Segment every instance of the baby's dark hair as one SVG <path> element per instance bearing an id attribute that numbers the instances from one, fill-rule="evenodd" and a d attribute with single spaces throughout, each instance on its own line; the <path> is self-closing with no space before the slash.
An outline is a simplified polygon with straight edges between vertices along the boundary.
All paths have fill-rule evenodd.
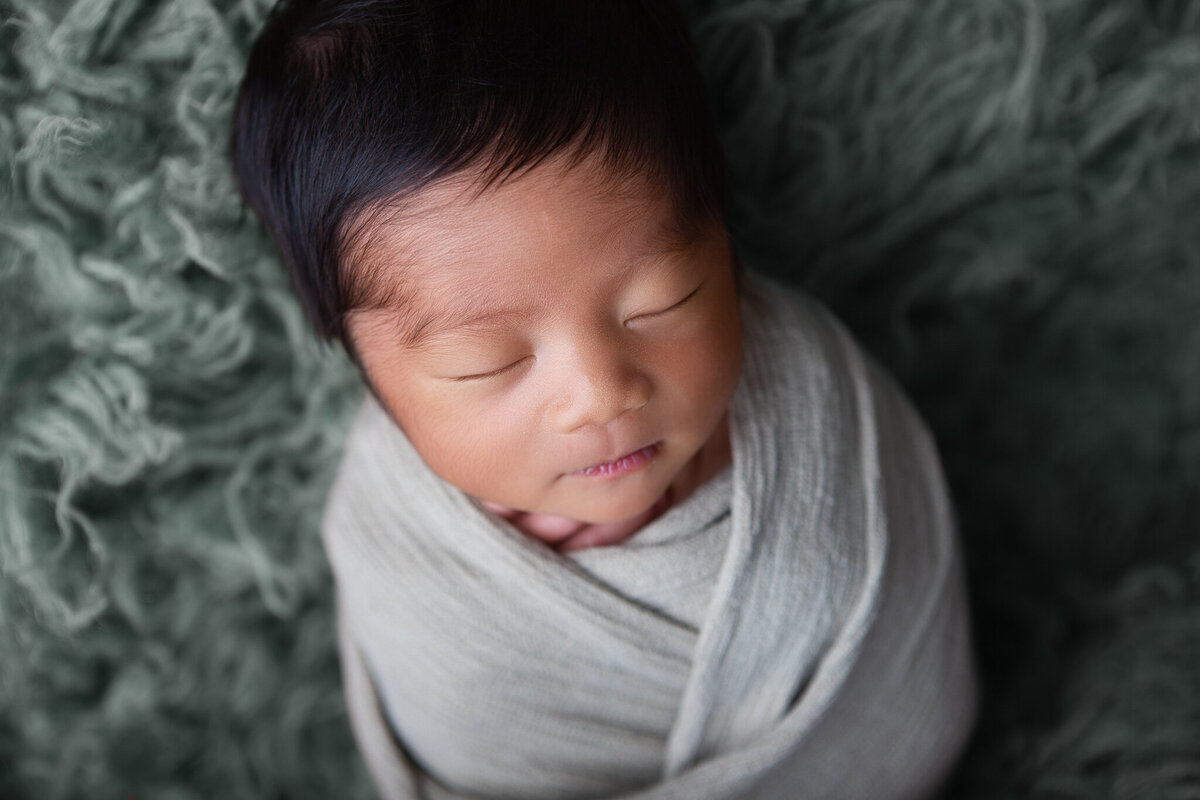
<path id="1" fill-rule="evenodd" d="M 251 52 L 232 121 L 231 156 L 240 193 L 271 234 L 311 321 L 322 336 L 345 341 L 345 314 L 369 302 L 364 277 L 350 271 L 346 262 L 364 219 L 384 208 L 393 208 L 437 180 L 460 173 L 478 174 L 485 188 L 532 167 L 553 155 L 599 156 L 615 174 L 650 178 L 667 190 L 684 225 L 723 220 L 724 169 L 686 29 L 671 0 L 292 0 L 276 5 Z"/>

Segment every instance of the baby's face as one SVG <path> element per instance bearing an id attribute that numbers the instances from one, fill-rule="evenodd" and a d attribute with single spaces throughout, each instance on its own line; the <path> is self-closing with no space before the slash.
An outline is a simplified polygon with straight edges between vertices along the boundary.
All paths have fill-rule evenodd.
<path id="1" fill-rule="evenodd" d="M 670 486 L 694 471 L 699 454 L 726 443 L 726 411 L 741 369 L 741 331 L 732 260 L 725 232 L 715 225 L 690 235 L 678 229 L 669 198 L 637 183 L 612 184 L 591 161 L 567 170 L 552 161 L 475 197 L 473 184 L 442 184 L 423 192 L 414 211 L 372 230 L 367 258 L 382 270 L 392 302 L 350 314 L 347 329 L 379 398 L 430 468 L 441 478 L 482 501 L 594 523 L 626 520 L 651 508 Z"/>

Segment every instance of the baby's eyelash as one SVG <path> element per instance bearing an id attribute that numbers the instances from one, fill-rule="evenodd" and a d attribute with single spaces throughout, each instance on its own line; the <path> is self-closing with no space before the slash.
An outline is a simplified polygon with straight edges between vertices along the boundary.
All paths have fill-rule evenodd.
<path id="1" fill-rule="evenodd" d="M 498 376 L 514 368 L 528 359 L 528 356 L 496 369 L 488 372 L 461 376 L 455 376 L 449 379 L 455 382 L 464 382 L 480 380 Z"/>
<path id="2" fill-rule="evenodd" d="M 650 312 L 639 315 L 634 319 L 641 319 L 652 318 L 666 313 L 676 309 L 682 306 L 692 299 L 700 290 L 704 284 L 702 281 L 701 284 L 680 300 L 668 307 L 655 312 Z"/>

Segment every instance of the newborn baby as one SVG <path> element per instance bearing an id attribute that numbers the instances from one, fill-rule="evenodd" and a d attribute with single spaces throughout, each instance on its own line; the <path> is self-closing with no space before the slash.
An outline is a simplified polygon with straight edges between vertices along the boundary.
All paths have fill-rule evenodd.
<path id="1" fill-rule="evenodd" d="M 931 438 L 897 390 L 819 305 L 740 268 L 724 227 L 722 164 L 682 22 L 666 2 L 295 1 L 277 8 L 251 53 L 234 120 L 233 154 L 240 190 L 271 232 L 317 331 L 343 342 L 371 391 L 351 434 L 325 517 L 325 541 L 337 584 L 343 671 L 351 722 L 380 794 L 388 798 L 531 798 L 922 797 L 937 791 L 967 739 L 975 707 L 967 618 L 951 513 Z"/>

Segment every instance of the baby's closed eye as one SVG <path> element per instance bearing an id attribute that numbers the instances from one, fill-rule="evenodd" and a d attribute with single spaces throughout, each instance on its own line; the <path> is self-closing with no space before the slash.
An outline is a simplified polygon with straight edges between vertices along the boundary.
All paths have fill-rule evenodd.
<path id="1" fill-rule="evenodd" d="M 535 356 L 528 355 L 490 369 L 469 368 L 465 374 L 449 375 L 447 379 L 454 382 L 462 382 L 479 381 L 502 376 L 530 363 Z"/>
<path id="2" fill-rule="evenodd" d="M 672 302 L 668 300 L 663 308 L 663 301 L 658 302 L 659 308 L 646 311 L 638 313 L 630 317 L 626 320 L 626 324 L 641 320 L 653 319 L 667 314 L 686 305 L 690 301 L 694 298 L 703 286 L 703 281 L 697 286 L 688 292 L 681 298 Z"/>

